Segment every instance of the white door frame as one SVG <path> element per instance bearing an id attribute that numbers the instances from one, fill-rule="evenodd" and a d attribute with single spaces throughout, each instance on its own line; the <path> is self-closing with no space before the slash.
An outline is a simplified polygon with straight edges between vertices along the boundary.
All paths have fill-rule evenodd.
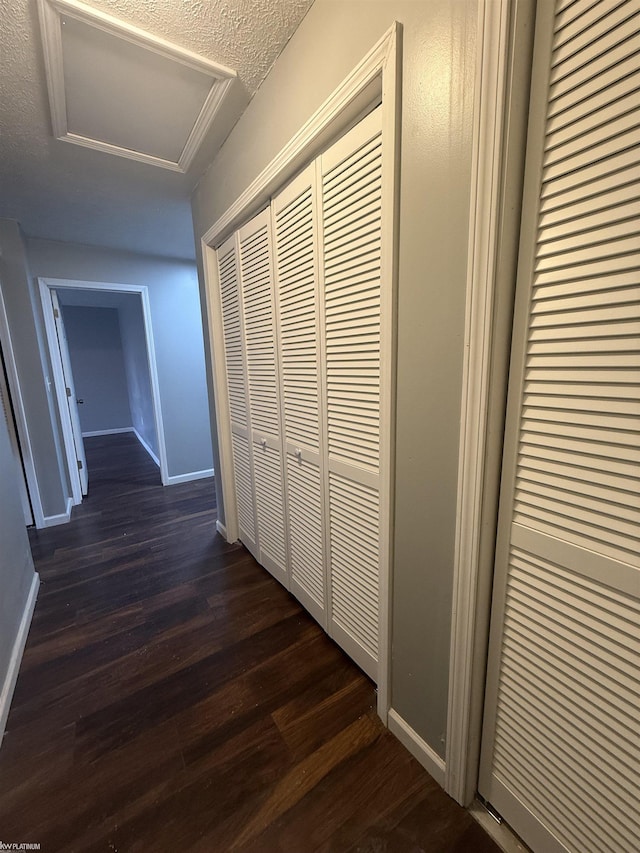
<path id="1" fill-rule="evenodd" d="M 26 527 L 34 524 L 33 514 L 29 497 L 29 492 L 25 476 L 21 450 L 17 432 L 11 396 L 2 363 L 4 356 L 0 344 L 0 398 L 2 399 L 6 415 L 6 423 L 11 447 L 16 461 L 17 473 L 18 486 Z"/>
<path id="2" fill-rule="evenodd" d="M 5 364 L 10 395 L 15 417 L 16 427 L 24 469 L 35 526 L 40 529 L 46 526 L 35 466 L 28 425 L 12 342 L 7 314 L 0 282 L 0 338 Z"/>
<path id="3" fill-rule="evenodd" d="M 69 412 L 74 451 L 78 469 L 82 497 L 86 496 L 88 491 L 88 475 L 85 452 L 74 381 L 64 319 L 60 307 L 56 290 L 50 289 L 49 291 L 53 307 L 57 336 L 58 348 L 60 355 L 60 364 L 62 368 L 62 381 L 66 393 L 65 400 Z M 65 449 L 68 454 L 72 448 L 65 443 Z"/>
<path id="4" fill-rule="evenodd" d="M 57 338 L 53 308 L 50 291 L 62 288 L 93 291 L 138 294 L 141 299 L 156 430 L 162 484 L 167 485 L 168 476 L 166 450 L 153 334 L 148 286 L 88 281 L 83 281 L 37 277 L 43 313 L 46 336 L 52 368 L 56 400 L 62 431 L 73 503 L 78 505 L 82 499 L 82 492 L 76 458 L 71 421 L 66 400 L 66 389 Z"/>
<path id="5" fill-rule="evenodd" d="M 384 281 L 382 310 L 384 339 L 388 342 L 388 356 L 385 360 L 381 382 L 382 411 L 395 412 L 395 311 L 397 287 L 397 230 L 395 226 L 399 203 L 399 157 L 401 54 L 400 47 L 401 25 L 396 21 L 290 141 L 203 236 L 201 243 L 203 260 L 209 337 L 215 392 L 214 396 L 220 458 L 220 482 L 224 498 L 225 532 L 229 542 L 238 539 L 237 513 L 230 497 L 234 495 L 231 438 L 218 281 L 216 250 L 232 232 L 269 203 L 271 196 L 278 191 L 305 165 L 313 160 L 339 132 L 344 132 L 374 104 L 381 103 L 384 159 L 383 172 L 383 195 L 389 201 L 384 216 L 382 275 Z M 393 414 L 381 423 L 381 454 L 380 493 L 386 516 L 380 531 L 380 615 L 377 713 L 386 725 L 391 702 L 390 681 L 392 528 L 393 486 L 394 480 L 392 448 L 395 442 L 395 418 Z"/>
<path id="6" fill-rule="evenodd" d="M 445 789 L 458 803 L 469 807 L 477 791 L 480 744 L 497 515 L 497 507 L 511 328 L 511 314 L 519 238 L 519 207 L 522 196 L 522 170 L 526 125 L 518 111 L 528 114 L 528 98 L 521 89 L 528 84 L 532 25 L 535 14 L 535 0 L 481 0 L 478 6 L 476 71 L 462 398 L 450 654 Z"/>
<path id="7" fill-rule="evenodd" d="M 486 482 L 490 474 L 487 466 L 490 431 L 497 424 L 490 409 L 493 349 L 505 345 L 504 339 L 496 343 L 497 261 L 501 232 L 511 211 L 502 212 L 511 104 L 513 87 L 517 87 L 508 58 L 516 27 L 526 31 L 536 0 L 479 0 L 476 33 L 477 45 L 466 308 L 453 591 L 446 757 L 440 778 L 447 792 L 462 805 L 470 805 L 476 792 L 486 649 L 484 620 L 488 623 L 492 569 L 482 557 L 482 547 L 496 532 L 483 528 Z M 233 495 L 230 435 L 225 418 L 228 405 L 219 306 L 215 305 L 217 280 L 215 246 L 219 246 L 242 220 L 268 202 L 270 195 L 308 159 L 318 152 L 314 148 L 324 129 L 361 96 L 375 86 L 376 74 L 382 78 L 383 121 L 396 156 L 397 145 L 400 73 L 395 42 L 400 29 L 397 23 L 294 138 L 202 238 L 209 331 L 212 355 L 223 495 Z M 387 647 L 381 669 L 378 712 L 385 723 L 390 705 L 389 688 L 390 674 Z M 413 731 L 403 741 L 432 773 L 442 765 L 428 758 L 433 751 L 416 747 Z M 237 526 L 232 503 L 225 501 L 226 534 L 231 542 L 237 538 Z M 390 617 L 390 601 L 382 601 L 386 628 Z"/>

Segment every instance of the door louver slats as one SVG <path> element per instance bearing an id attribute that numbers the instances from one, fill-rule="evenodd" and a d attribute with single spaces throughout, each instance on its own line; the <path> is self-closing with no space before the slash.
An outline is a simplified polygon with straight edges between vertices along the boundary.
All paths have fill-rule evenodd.
<path id="1" fill-rule="evenodd" d="M 323 625 L 326 621 L 324 512 L 322 474 L 319 462 L 320 444 L 320 359 L 315 169 L 311 165 L 275 199 L 273 208 L 277 275 L 278 308 L 281 352 L 281 374 L 283 403 L 291 590 Z"/>
<path id="2" fill-rule="evenodd" d="M 300 443 L 315 451 L 319 450 L 319 406 L 317 288 L 317 262 L 315 249 L 313 188 L 310 179 L 302 192 L 276 212 L 276 248 L 282 357 L 282 372 L 285 434 L 288 441 Z M 291 227 L 292 219 L 296 227 Z"/>
<path id="3" fill-rule="evenodd" d="M 550 116 L 563 107 L 564 103 L 579 102 L 582 98 L 582 92 L 598 91 L 623 78 L 637 69 L 636 49 L 633 40 L 625 39 L 611 47 L 604 53 L 576 67 L 572 72 L 567 72 L 563 67 L 563 75 L 550 86 Z M 572 91 L 571 100 L 563 102 L 559 100 Z"/>
<path id="4" fill-rule="evenodd" d="M 256 503 L 261 560 L 280 580 L 287 580 L 284 576 L 286 564 L 286 539 L 284 509 L 284 491 L 282 471 L 282 457 L 280 448 L 254 439 L 253 452 L 255 476 Z"/>
<path id="5" fill-rule="evenodd" d="M 279 435 L 279 407 L 277 385 L 276 356 L 273 321 L 272 278 L 268 219 L 254 232 L 240 239 L 240 262 L 242 279 L 249 388 L 253 429 L 264 431 L 274 436 Z"/>
<path id="6" fill-rule="evenodd" d="M 640 625 L 640 603 L 620 597 L 610 606 L 602 596 L 600 586 L 581 578 L 577 584 L 571 572 L 514 548 L 512 552 L 503 655 L 501 692 L 508 712 L 500 716 L 496 738 L 496 772 L 504 776 L 525 801 L 537 797 L 557 837 L 569 843 L 568 850 L 580 849 L 616 851 L 635 848 L 637 838 L 633 824 L 640 787 L 637 770 L 638 746 L 637 733 L 640 729 L 640 694 L 636 677 L 640 663 L 640 639 L 635 626 Z M 576 822 L 580 848 L 565 832 L 567 812 L 557 805 L 562 802 L 587 823 Z M 565 694 L 567 677 L 582 701 L 574 702 Z M 526 769 L 537 768 L 544 785 L 533 785 Z M 572 749 L 566 744 L 574 734 L 579 748 Z M 617 711 L 628 724 L 623 728 L 616 723 Z M 587 709 L 593 707 L 598 714 L 590 723 Z M 537 652 L 542 638 L 550 653 Z M 603 737 L 618 746 L 602 748 Z M 548 701 L 550 694 L 558 697 L 557 703 Z M 593 603 L 586 609 L 585 596 Z"/>
<path id="7" fill-rule="evenodd" d="M 251 540 L 255 541 L 255 531 L 253 489 L 253 479 L 250 472 L 249 447 L 247 438 L 234 433 L 232 437 L 232 441 L 236 486 L 238 513 L 241 533 L 247 533 Z"/>
<path id="8" fill-rule="evenodd" d="M 563 11 L 559 10 L 557 15 L 554 30 L 556 34 L 555 42 L 556 46 L 567 43 L 570 39 L 574 39 L 606 15 L 620 7 L 625 5 L 626 0 L 577 0 L 569 8 Z"/>
<path id="9" fill-rule="evenodd" d="M 220 299 L 224 344 L 225 363 L 231 432 L 231 451 L 233 462 L 237 511 L 240 536 L 252 553 L 257 554 L 252 461 L 249 437 L 250 432 L 245 341 L 243 323 L 243 316 L 236 237 L 232 236 L 219 250 L 217 255 Z"/>
<path id="10" fill-rule="evenodd" d="M 322 610 L 325 605 L 324 580 L 324 547 L 322 526 L 319 522 L 323 519 L 321 474 L 318 466 L 306 461 L 301 462 L 289 453 L 287 460 L 287 484 L 289 499 L 290 554 L 292 578 L 316 604 Z"/>
<path id="11" fill-rule="evenodd" d="M 528 460 L 535 457 L 543 474 L 547 460 L 559 466 L 565 478 L 574 479 L 576 468 L 581 469 L 580 479 L 589 479 L 600 491 L 593 512 L 550 497 L 542 503 L 534 492 L 520 492 L 514 508 L 514 520 L 524 524 L 537 524 L 552 535 L 568 537 L 577 544 L 587 540 L 615 559 L 633 560 L 640 547 L 637 529 L 607 520 L 615 512 L 617 484 L 611 487 L 609 500 L 603 497 L 610 473 L 629 478 L 629 488 L 633 490 L 640 467 L 640 400 L 632 390 L 640 385 L 640 292 L 633 274 L 624 272 L 629 268 L 640 269 L 640 236 L 635 222 L 627 237 L 617 240 L 615 234 L 593 230 L 582 234 L 580 240 L 558 228 L 553 235 L 540 231 L 536 270 L 546 267 L 565 270 L 564 281 L 535 277 L 532 293 L 530 332 L 543 333 L 555 327 L 559 333 L 542 344 L 538 338 L 530 338 L 524 378 L 526 388 L 535 385 L 539 393 L 525 398 L 527 420 L 538 424 L 535 432 L 521 430 L 521 455 Z M 597 408 L 625 429 L 626 441 L 623 445 L 607 432 L 600 431 L 593 422 L 593 400 L 579 397 L 585 385 L 595 397 L 600 386 Z M 581 435 L 562 433 L 555 426 L 575 421 L 582 411 Z M 606 275 L 597 279 L 595 293 L 591 266 L 584 261 L 606 265 Z M 627 385 L 630 392 L 621 395 L 619 390 Z M 608 392 L 615 404 L 610 406 Z"/>
<path id="12" fill-rule="evenodd" d="M 363 647 L 372 658 L 377 659 L 378 627 L 378 521 L 379 511 L 377 489 L 357 484 L 330 472 L 331 579 L 333 620 L 348 634 Z M 358 503 L 354 512 L 354 500 Z"/>
<path id="13" fill-rule="evenodd" d="M 323 176 L 323 206 L 327 381 L 328 444 L 330 456 L 377 471 L 379 458 L 380 366 L 380 218 L 381 196 L 381 144 L 379 134 Z M 357 270 L 357 283 L 352 283 L 350 270 Z M 351 196 L 351 187 L 359 190 Z"/>
<path id="14" fill-rule="evenodd" d="M 245 380 L 245 373 L 238 287 L 237 263 L 235 247 L 233 244 L 225 254 L 218 255 L 220 288 L 223 315 L 228 391 L 232 422 L 247 428 L 247 410 Z"/>
<path id="15" fill-rule="evenodd" d="M 583 64 L 588 57 L 604 53 L 634 32 L 637 28 L 637 7 L 634 0 L 628 0 L 601 17 L 583 31 L 576 33 L 575 37 L 556 45 L 553 52 L 552 67 L 559 77 L 579 64 Z"/>
<path id="16" fill-rule="evenodd" d="M 640 630 L 640 240 L 638 178 L 640 169 L 640 9 L 637 2 L 579 0 L 545 8 L 538 21 L 537 37 L 545 45 L 550 81 L 546 102 L 532 97 L 532 140 L 544 131 L 543 151 L 528 151 L 530 212 L 525 213 L 517 316 L 514 326 L 514 367 L 510 381 L 510 415 L 501 514 L 480 791 L 534 848 L 575 853 L 610 853 L 640 849 Z"/>
<path id="17" fill-rule="evenodd" d="M 381 522 L 388 524 L 389 497 L 380 493 L 380 481 L 388 482 L 388 436 L 384 431 L 380 400 L 390 398 L 390 388 L 381 388 L 382 366 L 389 384 L 390 372 L 380 358 L 391 340 L 383 339 L 383 329 L 391 328 L 391 318 L 381 318 L 382 304 L 392 305 L 389 292 L 382 293 L 382 211 L 383 191 L 381 110 L 375 109 L 275 194 L 269 207 L 245 224 L 217 250 L 219 297 L 215 308 L 222 314 L 234 477 L 224 495 L 234 485 L 240 538 L 260 563 L 288 588 L 327 631 L 374 680 L 378 677 L 381 569 L 388 530 L 381 541 Z"/>
<path id="18" fill-rule="evenodd" d="M 279 373 L 275 324 L 274 285 L 271 238 L 270 213 L 267 209 L 238 231 L 238 243 L 248 381 L 256 517 L 259 560 L 273 574 L 288 587 L 286 548 L 286 532 L 284 494 L 282 440 L 280 424 Z"/>
<path id="19" fill-rule="evenodd" d="M 356 661 L 375 679 L 378 661 L 380 557 L 379 548 L 379 477 L 381 437 L 381 270 L 382 144 L 379 114 L 373 113 L 321 158 L 322 185 L 323 307 L 325 332 L 327 449 L 328 453 L 329 581 L 331 593 L 330 626 Z"/>

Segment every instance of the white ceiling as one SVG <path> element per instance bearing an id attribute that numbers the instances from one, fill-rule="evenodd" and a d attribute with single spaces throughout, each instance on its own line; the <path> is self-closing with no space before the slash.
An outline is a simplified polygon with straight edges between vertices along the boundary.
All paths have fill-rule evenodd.
<path id="1" fill-rule="evenodd" d="M 18 220 L 27 236 L 96 245 L 183 258 L 194 258 L 194 249 L 189 198 L 192 188 L 230 131 L 314 0 L 112 0 L 89 0 L 91 6 L 234 70 L 239 74 L 186 175 L 55 140 L 52 134 L 36 0 L 0 0 L 0 213 L 0 217 Z"/>

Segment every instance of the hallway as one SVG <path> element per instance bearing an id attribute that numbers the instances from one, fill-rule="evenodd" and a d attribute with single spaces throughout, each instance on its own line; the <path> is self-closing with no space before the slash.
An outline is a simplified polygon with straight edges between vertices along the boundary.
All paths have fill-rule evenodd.
<path id="1" fill-rule="evenodd" d="M 368 851 L 492 853 L 498 849 L 469 815 L 451 800 L 375 717 L 373 686 L 295 601 L 241 546 L 228 546 L 215 531 L 214 493 L 211 479 L 162 488 L 157 468 L 130 433 L 86 439 L 90 492 L 68 525 L 30 533 L 41 588 L 0 755 L 0 840 L 41 844 L 41 851 L 167 851 Z"/>

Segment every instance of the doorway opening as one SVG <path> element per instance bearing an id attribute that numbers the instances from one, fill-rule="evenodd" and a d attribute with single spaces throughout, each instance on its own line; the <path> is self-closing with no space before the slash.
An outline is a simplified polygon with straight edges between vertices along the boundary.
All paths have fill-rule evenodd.
<path id="1" fill-rule="evenodd" d="M 79 504 L 89 488 L 89 472 L 84 451 L 84 437 L 112 432 L 133 432 L 159 468 L 162 484 L 167 482 L 167 463 L 148 292 L 146 287 L 140 286 L 40 278 L 39 286 L 53 379 L 54 397 L 58 412 L 73 504 Z M 109 366 L 97 348 L 91 345 L 92 337 L 110 338 L 111 360 Z M 118 388 L 118 373 L 124 388 Z"/>

